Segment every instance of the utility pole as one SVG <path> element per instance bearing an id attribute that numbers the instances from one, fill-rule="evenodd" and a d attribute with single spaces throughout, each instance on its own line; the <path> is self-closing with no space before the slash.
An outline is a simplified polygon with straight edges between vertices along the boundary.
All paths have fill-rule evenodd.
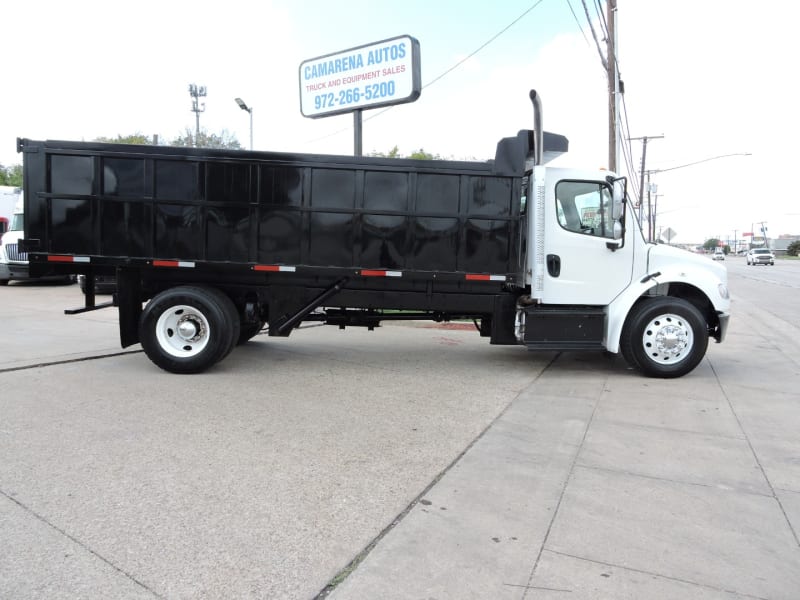
<path id="1" fill-rule="evenodd" d="M 196 124 L 195 147 L 198 147 L 200 130 L 199 123 L 199 114 L 205 110 L 205 103 L 200 104 L 199 98 L 206 97 L 207 91 L 205 86 L 198 86 L 195 84 L 189 84 L 189 91 L 190 95 L 193 99 L 191 110 L 196 113 Z"/>
<path id="2" fill-rule="evenodd" d="M 619 142 L 619 131 L 618 124 L 620 85 L 616 47 L 617 42 L 616 35 L 616 28 L 617 4 L 616 0 L 607 0 L 607 17 L 608 35 L 606 40 L 607 48 L 607 63 L 609 98 L 609 170 L 616 173 Z"/>
<path id="3" fill-rule="evenodd" d="M 760 222 L 761 230 L 763 236 L 765 248 L 769 249 L 769 244 L 767 234 L 767 228 L 765 224 L 767 222 Z"/>
<path id="4" fill-rule="evenodd" d="M 652 184 L 652 190 L 654 199 L 653 206 L 653 215 L 652 217 L 653 229 L 654 235 L 656 231 L 658 212 L 658 198 L 664 196 L 664 194 L 657 194 L 657 184 Z M 655 240 L 660 239 L 660 226 L 659 229 L 659 233 Z"/>
<path id="5" fill-rule="evenodd" d="M 644 182 L 646 159 L 646 153 L 648 140 L 653 139 L 664 139 L 664 134 L 657 136 L 648 136 L 628 138 L 628 141 L 641 140 L 643 141 L 643 147 L 641 164 L 640 175 L 639 202 L 638 222 L 641 229 L 643 217 Z"/>

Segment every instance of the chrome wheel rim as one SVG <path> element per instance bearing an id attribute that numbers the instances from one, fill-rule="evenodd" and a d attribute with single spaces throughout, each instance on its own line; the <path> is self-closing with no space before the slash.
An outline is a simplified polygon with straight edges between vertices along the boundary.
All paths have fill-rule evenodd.
<path id="1" fill-rule="evenodd" d="M 690 355 L 694 344 L 694 338 L 692 329 L 684 318 L 672 313 L 666 313 L 651 319 L 643 331 L 642 340 L 644 351 L 650 360 L 660 364 L 667 365 L 679 363 Z"/>
<path id="2" fill-rule="evenodd" d="M 156 324 L 156 338 L 161 348 L 172 357 L 185 358 L 195 356 L 204 350 L 209 341 L 210 331 L 208 320 L 204 314 L 196 308 L 188 305 L 176 305 L 164 311 L 159 318 Z"/>

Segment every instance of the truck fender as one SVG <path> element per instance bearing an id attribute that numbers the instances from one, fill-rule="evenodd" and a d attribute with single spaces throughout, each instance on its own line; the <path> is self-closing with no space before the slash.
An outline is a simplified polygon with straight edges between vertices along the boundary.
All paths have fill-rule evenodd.
<path id="1" fill-rule="evenodd" d="M 638 281 L 627 288 L 609 304 L 608 309 L 606 332 L 606 338 L 603 343 L 607 351 L 615 353 L 619 352 L 619 343 L 622 330 L 626 319 L 629 313 L 631 308 L 639 298 L 658 285 L 654 278 L 647 278 L 646 281 Z"/>
<path id="2" fill-rule="evenodd" d="M 703 297 L 718 311 L 728 311 L 730 304 L 729 298 L 723 297 L 719 288 L 721 281 L 704 270 L 689 270 L 684 265 L 677 268 L 665 267 L 661 271 L 646 276 L 634 283 L 612 301 L 608 308 L 608 321 L 606 331 L 605 348 L 611 352 L 619 352 L 619 343 L 623 327 L 630 311 L 634 304 L 644 295 L 670 295 L 666 292 L 672 284 L 679 284 L 684 287 L 694 288 L 699 296 Z M 652 289 L 660 286 L 664 289 L 663 293 L 651 293 Z"/>

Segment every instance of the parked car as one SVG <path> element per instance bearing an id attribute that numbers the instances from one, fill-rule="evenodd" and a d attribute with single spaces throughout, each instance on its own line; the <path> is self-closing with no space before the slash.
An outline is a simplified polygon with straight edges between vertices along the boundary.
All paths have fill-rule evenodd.
<path id="1" fill-rule="evenodd" d="M 769 248 L 753 248 L 748 251 L 746 258 L 747 265 L 754 265 L 761 264 L 774 266 L 775 257 Z"/>

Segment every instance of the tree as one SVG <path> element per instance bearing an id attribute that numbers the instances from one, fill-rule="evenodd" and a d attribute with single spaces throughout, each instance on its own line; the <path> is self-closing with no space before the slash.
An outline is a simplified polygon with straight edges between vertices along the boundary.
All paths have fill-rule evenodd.
<path id="1" fill-rule="evenodd" d="M 98 142 L 109 143 L 134 144 L 141 145 L 148 145 L 152 143 L 151 139 L 140 132 L 137 132 L 133 134 L 125 136 L 118 134 L 116 138 L 111 138 L 103 136 L 96 138 L 94 141 Z"/>
<path id="2" fill-rule="evenodd" d="M 703 248 L 708 251 L 713 251 L 717 246 L 718 248 L 719 244 L 720 240 L 716 238 L 710 238 L 703 244 Z"/>
<path id="3" fill-rule="evenodd" d="M 195 138 L 195 132 L 187 127 L 183 133 L 167 144 L 173 146 L 216 148 L 241 149 L 241 145 L 234 135 L 226 130 L 222 130 L 221 134 L 208 133 L 205 129 L 201 129 L 196 141 Z"/>
<path id="4" fill-rule="evenodd" d="M 408 157 L 414 159 L 433 160 L 439 160 L 443 157 L 437 154 L 435 155 L 427 152 L 421 148 L 414 151 Z"/>
<path id="5" fill-rule="evenodd" d="M 800 240 L 795 240 L 788 245 L 787 250 L 787 254 L 790 256 L 796 256 L 800 255 Z"/>
<path id="6" fill-rule="evenodd" d="M 0 185 L 16 187 L 22 187 L 22 165 L 17 164 L 7 167 L 0 165 Z"/>
<path id="7" fill-rule="evenodd" d="M 370 156 L 376 157 L 393 158 L 400 158 L 399 150 L 397 144 L 387 153 L 374 151 L 370 153 Z"/>
<path id="8" fill-rule="evenodd" d="M 412 151 L 412 153 L 406 156 L 401 155 L 396 144 L 388 153 L 373 151 L 370 156 L 390 158 L 406 158 L 426 160 L 437 160 L 442 159 L 441 155 L 428 153 L 421 148 L 417 150 Z"/>

